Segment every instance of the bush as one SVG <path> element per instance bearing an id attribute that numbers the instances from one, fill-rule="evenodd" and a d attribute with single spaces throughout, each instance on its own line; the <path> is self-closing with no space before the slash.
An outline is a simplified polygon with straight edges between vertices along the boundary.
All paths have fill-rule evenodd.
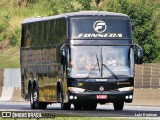
<path id="1" fill-rule="evenodd" d="M 10 42 L 12 46 L 16 46 L 18 42 L 18 39 L 15 33 L 11 32 L 11 35 Z"/>
<path id="2" fill-rule="evenodd" d="M 0 35 L 0 42 L 6 39 L 8 35 L 6 33 L 2 33 L 4 34 Z"/>
<path id="3" fill-rule="evenodd" d="M 0 33 L 4 31 L 5 27 L 5 24 L 4 23 L 0 23 Z"/>

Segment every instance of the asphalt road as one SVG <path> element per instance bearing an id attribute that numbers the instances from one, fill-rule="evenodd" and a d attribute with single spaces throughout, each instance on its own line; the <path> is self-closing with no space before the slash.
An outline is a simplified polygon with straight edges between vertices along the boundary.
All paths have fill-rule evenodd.
<path id="1" fill-rule="evenodd" d="M 23 112 L 25 111 L 30 112 L 47 113 L 64 114 L 72 116 L 79 116 L 104 117 L 138 117 L 142 117 L 153 118 L 160 119 L 160 106 L 136 106 L 128 104 L 125 104 L 124 109 L 123 111 L 114 111 L 113 106 L 112 104 L 98 105 L 96 110 L 92 111 L 80 110 L 74 110 L 74 108 L 75 107 L 71 106 L 71 110 L 61 110 L 60 106 L 61 105 L 57 103 L 50 105 L 48 105 L 46 110 L 34 110 L 30 108 L 30 106 L 29 102 L 0 102 L 0 111 L 10 111 L 15 112 L 13 111 Z"/>

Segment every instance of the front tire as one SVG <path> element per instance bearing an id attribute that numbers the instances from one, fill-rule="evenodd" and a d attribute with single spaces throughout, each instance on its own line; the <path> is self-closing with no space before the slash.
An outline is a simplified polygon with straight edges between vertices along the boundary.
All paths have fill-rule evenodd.
<path id="1" fill-rule="evenodd" d="M 115 110 L 123 110 L 124 105 L 124 101 L 117 101 L 113 103 L 114 109 Z"/>
<path id="2" fill-rule="evenodd" d="M 64 103 L 63 94 L 63 90 L 62 92 L 61 88 L 58 94 L 58 101 L 59 101 L 61 105 L 61 109 L 66 110 L 70 110 L 71 104 L 72 103 Z"/>
<path id="3" fill-rule="evenodd" d="M 74 103 L 74 106 L 75 110 L 82 110 L 83 105 L 82 107 L 82 105 L 78 103 Z"/>
<path id="4" fill-rule="evenodd" d="M 83 107 L 84 110 L 96 110 L 97 106 L 97 103 L 87 103 L 89 104 L 84 104 Z"/>

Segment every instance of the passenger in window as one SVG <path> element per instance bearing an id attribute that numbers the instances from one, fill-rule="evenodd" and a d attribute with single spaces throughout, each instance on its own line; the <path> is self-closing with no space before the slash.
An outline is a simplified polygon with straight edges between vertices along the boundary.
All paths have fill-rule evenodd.
<path id="1" fill-rule="evenodd" d="M 98 69 L 97 62 L 97 60 L 95 59 L 97 59 L 95 54 L 91 54 L 89 59 L 87 61 L 86 69 L 89 70 L 94 69 L 92 68 L 97 69 Z"/>
<path id="2" fill-rule="evenodd" d="M 112 55 L 110 55 L 107 61 L 107 65 L 110 66 L 116 66 L 117 63 L 115 59 Z"/>
<path id="3" fill-rule="evenodd" d="M 75 62 L 76 61 L 71 61 L 71 67 L 76 70 L 90 70 L 92 67 L 92 65 L 88 63 L 87 64 L 87 59 L 84 55 L 80 54 L 77 61 Z"/>
<path id="4" fill-rule="evenodd" d="M 90 70 L 94 67 L 93 66 L 91 63 L 87 63 L 85 67 L 85 69 Z"/>
<path id="5" fill-rule="evenodd" d="M 77 68 L 80 69 L 86 69 L 87 61 L 86 57 L 85 56 L 81 54 L 80 56 L 79 54 L 79 61 L 77 61 L 77 62 L 76 65 L 77 63 Z"/>
<path id="6" fill-rule="evenodd" d="M 70 67 L 73 69 L 77 69 L 77 65 L 76 65 L 75 61 L 71 60 Z"/>

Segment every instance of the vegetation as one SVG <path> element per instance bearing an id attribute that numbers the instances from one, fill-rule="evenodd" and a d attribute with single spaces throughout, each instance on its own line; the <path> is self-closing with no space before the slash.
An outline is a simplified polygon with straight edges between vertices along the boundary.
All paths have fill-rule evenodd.
<path id="1" fill-rule="evenodd" d="M 64 117 L 66 118 L 62 117 L 57 117 L 55 118 L 54 119 L 55 120 L 76 120 L 74 119 L 79 120 L 136 120 L 133 118 L 134 119 L 129 118 L 131 119 L 121 118 L 114 118 L 100 117 Z M 15 120 L 27 120 L 29 119 L 19 118 L 17 119 Z M 47 119 L 42 118 L 44 119 L 42 120 L 53 120 L 53 119 L 45 118 Z M 0 120 L 5 120 L 2 118 L 0 118 Z M 36 119 L 31 119 L 34 120 L 38 120 Z M 4 118 L 7 120 L 9 119 Z M 139 120 L 144 120 L 142 119 L 141 119 Z M 41 120 L 43 119 L 39 119 Z M 10 119 L 11 119 L 11 118 L 10 117 Z"/>
<path id="2" fill-rule="evenodd" d="M 160 25 L 160 21 L 159 23 L 160 17 L 160 0 L 103 0 L 11 0 L 1 0 L 0 5 L 1 8 L 0 15 L 0 68 L 13 67 L 19 67 L 19 57 L 20 53 L 19 52 L 20 45 L 21 29 L 21 23 L 23 19 L 29 17 L 54 15 L 68 12 L 72 12 L 86 10 L 97 10 L 113 12 L 118 12 L 126 14 L 130 16 L 132 24 L 133 32 L 133 37 L 135 41 L 135 44 L 139 44 L 142 46 L 144 53 L 144 62 L 149 63 L 153 62 L 160 63 Z"/>
<path id="3" fill-rule="evenodd" d="M 150 63 L 157 58 L 158 55 L 160 55 L 160 40 L 158 34 L 156 33 L 157 31 L 157 24 L 159 24 L 155 21 L 158 19 L 157 16 L 154 15 L 158 9 L 154 6 L 151 6 L 148 1 L 149 0 L 137 1 L 132 1 L 122 0 L 118 0 L 115 2 L 111 2 L 109 9 L 110 11 L 121 12 L 119 13 L 124 13 L 130 16 L 132 23 L 133 35 L 134 41 L 135 39 L 135 44 L 140 44 L 138 45 L 142 46 L 144 54 L 144 62 L 148 62 Z"/>

